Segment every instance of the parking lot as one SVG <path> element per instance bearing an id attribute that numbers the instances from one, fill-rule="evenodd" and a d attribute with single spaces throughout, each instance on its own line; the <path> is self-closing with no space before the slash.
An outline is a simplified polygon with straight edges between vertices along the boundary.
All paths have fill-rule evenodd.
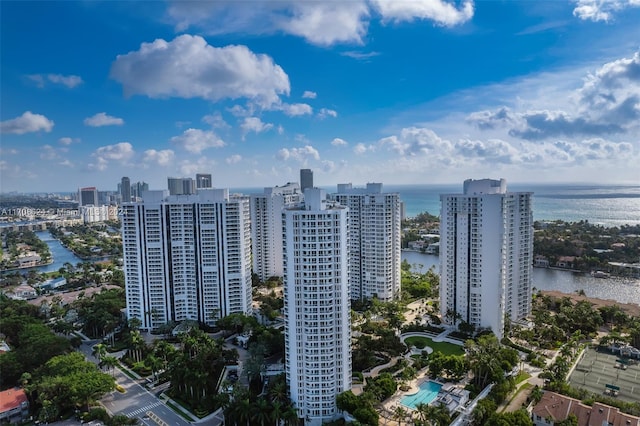
<path id="1" fill-rule="evenodd" d="M 635 402 L 640 401 L 640 364 L 628 359 L 621 359 L 619 355 L 603 352 L 599 352 L 593 349 L 587 349 L 568 380 L 573 387 L 586 389 L 593 393 L 611 396 L 624 401 Z"/>

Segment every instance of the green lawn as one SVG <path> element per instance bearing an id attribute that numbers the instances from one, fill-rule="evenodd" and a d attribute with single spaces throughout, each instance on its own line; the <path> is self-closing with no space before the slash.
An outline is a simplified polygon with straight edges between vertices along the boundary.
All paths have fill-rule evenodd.
<path id="1" fill-rule="evenodd" d="M 445 342 L 434 342 L 431 338 L 419 336 L 413 336 L 405 339 L 405 343 L 409 346 L 414 346 L 421 349 L 427 346 L 431 347 L 435 351 L 441 352 L 446 355 L 463 355 L 464 353 L 462 346 L 460 346 Z"/>

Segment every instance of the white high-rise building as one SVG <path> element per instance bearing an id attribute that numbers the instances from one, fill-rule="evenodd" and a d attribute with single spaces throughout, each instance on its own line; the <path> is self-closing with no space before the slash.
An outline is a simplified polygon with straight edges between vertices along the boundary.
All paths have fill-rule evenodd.
<path id="1" fill-rule="evenodd" d="M 301 203 L 303 197 L 298 183 L 288 183 L 280 187 L 264 188 L 264 193 L 251 195 L 251 207 L 253 270 L 263 281 L 273 276 L 281 277 L 283 273 L 282 220 L 282 209 Z"/>
<path id="2" fill-rule="evenodd" d="M 246 197 L 230 198 L 227 189 L 200 190 L 196 195 L 169 196 L 168 191 L 148 191 L 143 193 L 143 201 L 139 203 L 130 203 L 122 205 L 122 223 L 124 270 L 126 287 L 127 317 L 141 319 L 141 329 L 153 329 L 169 321 L 195 320 L 212 325 L 219 318 L 235 313 L 251 314 L 250 222 L 249 201 Z"/>
<path id="3" fill-rule="evenodd" d="M 390 301 L 400 296 L 401 282 L 401 212 L 399 195 L 395 193 L 382 193 L 382 183 L 368 183 L 365 188 L 353 188 L 351 184 L 339 184 L 334 198 L 342 205 L 349 208 L 349 237 L 348 244 L 350 267 L 349 276 L 352 300 L 369 299 L 375 297 L 383 301 Z"/>
<path id="4" fill-rule="evenodd" d="M 505 316 L 516 322 L 530 314 L 532 296 L 531 280 L 532 274 L 533 228 L 531 201 L 532 192 L 507 192 L 506 180 L 470 180 L 465 180 L 463 194 L 441 194 L 440 257 L 440 304 L 442 316 L 445 322 L 451 324 L 464 321 L 478 328 L 490 328 L 499 339 L 503 337 Z"/>
<path id="5" fill-rule="evenodd" d="M 304 204 L 286 209 L 282 213 L 284 233 L 284 298 L 286 375 L 292 400 L 307 425 L 319 425 L 340 415 L 335 401 L 338 394 L 350 389 L 352 369 L 351 358 L 350 296 L 348 278 L 347 233 L 347 208 L 325 201 L 325 190 L 313 188 L 306 191 Z"/>

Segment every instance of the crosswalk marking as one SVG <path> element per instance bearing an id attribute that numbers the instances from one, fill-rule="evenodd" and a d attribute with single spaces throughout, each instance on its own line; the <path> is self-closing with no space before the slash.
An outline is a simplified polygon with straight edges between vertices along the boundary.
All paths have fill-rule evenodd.
<path id="1" fill-rule="evenodd" d="M 156 402 L 148 405 L 131 412 L 123 413 L 128 417 L 134 417 L 147 411 L 152 408 L 162 405 L 163 403 L 159 401 Z"/>

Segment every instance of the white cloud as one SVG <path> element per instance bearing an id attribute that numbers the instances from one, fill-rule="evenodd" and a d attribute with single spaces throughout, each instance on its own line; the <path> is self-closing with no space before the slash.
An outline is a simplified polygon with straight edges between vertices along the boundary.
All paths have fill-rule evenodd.
<path id="1" fill-rule="evenodd" d="M 397 22 L 408 21 L 412 21 L 416 19 L 426 19 L 434 21 L 436 24 L 446 26 L 453 26 L 461 24 L 471 19 L 474 14 L 474 5 L 472 0 L 465 0 L 458 10 L 454 3 L 443 0 L 420 0 L 408 1 L 386 0 L 370 0 L 371 4 L 383 16 L 383 21 L 392 21 Z"/>
<path id="2" fill-rule="evenodd" d="M 189 152 L 197 154 L 201 153 L 203 150 L 211 148 L 217 148 L 225 146 L 225 142 L 221 139 L 212 131 L 204 131 L 200 129 L 188 128 L 190 129 L 185 130 L 182 135 L 172 137 L 170 141 L 182 147 Z"/>
<path id="3" fill-rule="evenodd" d="M 304 91 L 302 98 L 311 99 L 316 99 L 317 95 L 317 93 L 312 91 Z"/>
<path id="4" fill-rule="evenodd" d="M 367 152 L 368 148 L 365 144 L 361 143 L 359 143 L 355 145 L 353 149 L 353 152 L 358 155 L 365 154 L 363 153 Z"/>
<path id="5" fill-rule="evenodd" d="M 58 165 L 69 168 L 74 168 L 75 166 L 75 164 L 69 160 L 67 159 L 64 160 L 59 162 Z"/>
<path id="6" fill-rule="evenodd" d="M 230 128 L 230 125 L 227 123 L 219 112 L 215 112 L 215 113 L 207 115 L 205 115 L 202 119 L 202 121 L 210 125 L 214 128 Z"/>
<path id="7" fill-rule="evenodd" d="M 277 109 L 281 110 L 288 116 L 293 116 L 308 115 L 313 113 L 313 109 L 310 105 L 303 103 L 298 103 L 292 104 L 282 103 Z"/>
<path id="8" fill-rule="evenodd" d="M 68 76 L 57 74 L 48 74 L 47 77 L 50 82 L 63 85 L 69 88 L 73 88 L 83 83 L 83 81 L 81 77 L 74 75 L 68 75 Z"/>
<path id="9" fill-rule="evenodd" d="M 288 75 L 268 55 L 256 54 L 243 45 L 232 45 L 220 48 L 209 45 L 202 37 L 184 34 L 168 42 L 162 39 L 158 39 L 151 43 L 142 43 L 140 49 L 117 57 L 111 68 L 111 77 L 121 83 L 127 96 L 139 94 L 154 98 L 178 97 L 183 98 L 201 98 L 212 101 L 216 101 L 227 98 L 232 99 L 247 98 L 266 108 L 278 102 L 281 94 L 289 94 L 290 88 Z"/>
<path id="10" fill-rule="evenodd" d="M 334 110 L 329 109 L 325 108 L 321 108 L 319 111 L 318 116 L 320 119 L 323 119 L 327 117 L 333 117 L 333 118 L 337 117 L 338 113 Z"/>
<path id="11" fill-rule="evenodd" d="M 360 61 L 367 62 L 372 58 L 380 55 L 382 53 L 375 51 L 368 52 L 352 51 L 345 51 L 340 53 L 340 55 L 352 58 Z"/>
<path id="12" fill-rule="evenodd" d="M 613 19 L 615 13 L 631 7 L 640 7 L 640 0 L 575 0 L 576 6 L 573 11 L 573 15 L 583 20 L 590 20 L 595 22 L 599 21 L 603 21 L 607 22 Z"/>
<path id="13" fill-rule="evenodd" d="M 258 117 L 246 117 L 240 126 L 242 130 L 243 136 L 251 132 L 259 133 L 267 131 L 273 128 L 273 124 L 269 123 L 262 122 L 262 120 Z"/>
<path id="14" fill-rule="evenodd" d="M 174 159 L 175 155 L 173 150 L 168 149 L 162 150 L 149 149 L 143 152 L 143 163 L 152 163 L 156 164 L 160 166 L 166 166 L 172 163 Z"/>
<path id="15" fill-rule="evenodd" d="M 346 141 L 340 138 L 335 138 L 331 141 L 331 145 L 336 146 L 347 146 L 348 144 Z"/>
<path id="16" fill-rule="evenodd" d="M 14 155 L 18 154 L 19 151 L 15 149 L 11 148 L 4 148 L 0 147 L 0 156 L 9 155 Z"/>
<path id="17" fill-rule="evenodd" d="M 123 125 L 125 121 L 121 118 L 116 117 L 107 115 L 105 112 L 100 112 L 91 117 L 89 117 L 84 120 L 84 125 L 94 127 L 99 127 L 113 125 Z"/>
<path id="18" fill-rule="evenodd" d="M 179 165 L 179 173 L 185 176 L 194 175 L 200 173 L 204 170 L 211 170 L 215 169 L 215 161 L 206 157 L 202 156 L 195 161 L 185 160 L 181 161 Z"/>
<path id="19" fill-rule="evenodd" d="M 291 158 L 298 161 L 303 164 L 306 164 L 309 159 L 319 160 L 320 156 L 317 149 L 310 145 L 306 145 L 300 148 L 295 147 L 290 149 L 284 148 L 280 149 L 276 154 L 276 158 L 285 161 Z"/>
<path id="20" fill-rule="evenodd" d="M 232 34 L 270 34 L 280 32 L 301 37 L 311 44 L 322 46 L 331 46 L 337 44 L 364 44 L 370 22 L 380 17 L 385 21 L 412 21 L 416 19 L 427 19 L 443 26 L 453 26 L 468 21 L 473 15 L 473 1 L 465 0 L 458 10 L 453 2 L 442 0 L 397 1 L 391 0 L 370 0 L 330 1 L 326 2 L 316 1 L 282 0 L 284 1 L 260 1 L 252 3 L 251 8 L 242 2 L 198 2 L 172 1 L 167 11 L 168 19 L 176 25 L 176 31 L 181 32 L 195 26 L 209 35 Z M 361 55 L 358 59 L 368 59 Z"/>
<path id="21" fill-rule="evenodd" d="M 49 160 L 53 160 L 59 158 L 59 155 L 55 149 L 50 145 L 45 145 L 41 147 L 40 152 L 40 158 L 42 159 Z"/>
<path id="22" fill-rule="evenodd" d="M 444 157 L 452 151 L 452 144 L 447 140 L 442 139 L 434 132 L 427 128 L 410 127 L 402 129 L 399 136 L 395 135 L 381 139 L 379 142 L 381 146 L 388 146 L 390 149 L 403 156 L 414 156 L 424 154 L 429 154 L 440 157 Z"/>
<path id="23" fill-rule="evenodd" d="M 27 75 L 26 77 L 35 83 L 38 87 L 43 88 L 46 84 L 47 81 L 51 83 L 65 86 L 68 88 L 74 88 L 78 86 L 84 82 L 81 77 L 74 75 L 48 74 L 47 75 L 41 74 L 34 74 L 32 75 Z"/>
<path id="24" fill-rule="evenodd" d="M 226 158 L 226 160 L 225 160 L 227 164 L 236 164 L 242 160 L 242 156 L 238 154 L 234 154 Z"/>
<path id="25" fill-rule="evenodd" d="M 62 137 L 58 139 L 59 144 L 67 146 L 72 144 L 73 143 L 79 143 L 81 139 L 77 138 L 66 137 Z"/>
<path id="26" fill-rule="evenodd" d="M 50 132 L 54 126 L 54 122 L 43 115 L 30 113 L 32 111 L 26 111 L 19 117 L 0 122 L 0 133 L 18 134 L 22 134 L 41 131 Z"/>
<path id="27" fill-rule="evenodd" d="M 91 155 L 96 161 L 88 164 L 88 168 L 91 170 L 103 171 L 107 169 L 109 163 L 113 161 L 118 162 L 121 164 L 127 164 L 135 154 L 133 147 L 129 142 L 121 142 L 116 144 L 100 147 L 91 154 Z"/>

